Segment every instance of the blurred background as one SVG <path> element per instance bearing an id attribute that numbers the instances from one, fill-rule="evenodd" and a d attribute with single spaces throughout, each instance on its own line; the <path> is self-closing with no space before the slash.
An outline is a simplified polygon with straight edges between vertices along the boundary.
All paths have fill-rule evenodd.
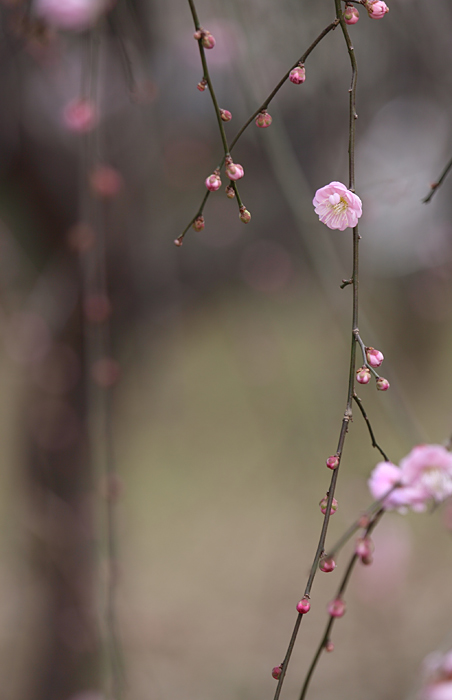
<path id="1" fill-rule="evenodd" d="M 351 274 L 351 236 L 320 225 L 311 203 L 315 190 L 333 180 L 347 182 L 349 60 L 340 30 L 330 33 L 308 59 L 304 85 L 285 84 L 269 108 L 274 124 L 264 131 L 251 125 L 234 150 L 234 159 L 246 168 L 239 192 L 253 219 L 246 227 L 222 188 L 208 199 L 203 232 L 188 231 L 181 249 L 172 244 L 198 210 L 205 182 L 223 154 L 209 93 L 196 90 L 202 74 L 188 2 L 146 0 L 35 0 L 3 0 L 1 7 L 0 88 L 0 329 L 1 340 L 0 575 L 0 661 L 3 700 L 209 700 L 255 700 L 274 697 L 271 669 L 283 660 L 323 520 L 318 505 L 330 482 L 324 459 L 335 452 L 346 398 L 352 290 L 338 287 Z M 452 154 L 452 78 L 450 74 L 452 10 L 449 0 L 392 0 L 384 21 L 371 21 L 362 8 L 360 22 L 350 28 L 358 63 L 356 188 L 365 205 L 361 225 L 361 334 L 365 343 L 383 350 L 389 393 L 363 386 L 361 395 L 380 444 L 396 464 L 417 442 L 445 442 L 451 433 L 452 271 L 452 179 L 446 181 L 428 206 L 421 203 Z M 384 699 L 415 697 L 422 659 L 434 649 L 452 647 L 450 580 L 452 511 L 446 504 L 427 515 L 386 515 L 376 532 L 375 564 L 356 571 L 347 596 L 348 612 L 334 628 L 335 652 L 322 657 L 309 696 Z M 233 112 L 226 129 L 230 139 L 324 27 L 334 19 L 334 1 L 282 0 L 198 0 L 200 23 L 214 35 L 217 44 L 207 57 L 220 106 Z M 329 538 L 331 544 L 371 501 L 365 482 L 379 458 L 358 412 L 347 439 Z M 336 573 L 318 575 L 282 696 L 295 699 L 327 618 L 325 610 L 347 561 L 343 552 Z"/>

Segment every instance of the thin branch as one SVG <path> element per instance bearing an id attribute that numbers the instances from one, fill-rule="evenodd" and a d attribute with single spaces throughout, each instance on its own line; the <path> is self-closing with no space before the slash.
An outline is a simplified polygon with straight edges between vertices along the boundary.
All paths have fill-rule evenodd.
<path id="1" fill-rule="evenodd" d="M 309 686 L 310 681 L 317 665 L 319 659 L 329 640 L 331 631 L 335 621 L 336 617 L 330 616 L 323 635 L 307 673 L 300 695 L 299 700 L 304 700 Z M 336 594 L 335 598 L 341 598 L 345 592 L 358 557 L 355 552 L 351 557 Z M 371 533 L 378 523 L 385 511 L 381 508 L 366 529 L 366 536 L 371 534 Z"/>
<path id="2" fill-rule="evenodd" d="M 442 184 L 452 167 L 452 157 L 441 174 L 437 182 L 436 182 L 431 185 L 431 192 L 421 201 L 424 203 L 428 203 Z"/>
<path id="3" fill-rule="evenodd" d="M 385 461 L 390 461 L 386 454 L 381 447 L 377 442 L 369 419 L 363 405 L 362 401 L 355 392 L 353 397 L 366 423 L 371 439 L 372 447 L 376 448 L 380 452 L 383 457 Z"/>
<path id="4" fill-rule="evenodd" d="M 229 154 L 244 132 L 255 119 L 261 111 L 265 110 L 273 99 L 282 86 L 288 79 L 291 71 L 301 63 L 304 63 L 308 57 L 320 42 L 328 33 L 336 28 L 340 21 L 337 18 L 325 28 L 312 43 L 296 63 L 293 64 L 259 108 L 253 113 L 239 130 L 229 146 Z M 198 217 L 202 215 L 206 202 L 212 192 L 207 191 L 196 213 L 177 240 L 182 240 L 190 227 Z M 196 29 L 200 29 L 199 20 L 192 0 L 189 1 Z M 212 93 L 210 78 L 206 73 L 204 76 Z M 219 169 L 223 166 L 225 159 L 224 156 L 216 168 Z M 220 129 L 224 130 L 220 116 Z M 203 49 L 200 42 L 200 51 Z M 217 111 L 217 120 L 219 113 Z M 238 201 L 240 207 L 239 196 Z"/>

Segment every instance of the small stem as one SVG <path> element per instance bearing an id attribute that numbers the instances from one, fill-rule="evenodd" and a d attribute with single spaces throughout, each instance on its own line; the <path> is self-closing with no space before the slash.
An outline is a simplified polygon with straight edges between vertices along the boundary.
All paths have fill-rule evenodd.
<path id="1" fill-rule="evenodd" d="M 363 405 L 362 401 L 355 392 L 353 397 L 366 423 L 371 439 L 372 447 L 376 448 L 380 452 L 383 457 L 385 461 L 390 461 L 386 454 L 377 442 L 369 419 Z"/>
<path id="2" fill-rule="evenodd" d="M 441 174 L 437 182 L 433 183 L 431 186 L 431 192 L 421 201 L 424 203 L 428 203 L 442 184 L 452 167 L 452 157 Z"/>
<path id="3" fill-rule="evenodd" d="M 321 654 L 329 640 L 331 630 L 333 627 L 336 618 L 330 616 L 323 635 L 307 673 L 300 695 L 299 700 L 304 700 L 308 689 L 311 678 L 314 672 Z M 346 589 L 358 557 L 355 552 L 351 557 L 335 597 L 341 598 Z M 378 523 L 385 511 L 381 508 L 366 529 L 366 536 L 371 534 L 371 533 Z"/>

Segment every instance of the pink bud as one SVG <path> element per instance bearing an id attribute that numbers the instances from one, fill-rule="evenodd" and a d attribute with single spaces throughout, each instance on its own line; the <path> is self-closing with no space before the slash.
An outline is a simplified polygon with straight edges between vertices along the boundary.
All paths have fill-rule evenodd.
<path id="1" fill-rule="evenodd" d="M 63 119 L 66 127 L 73 132 L 85 133 L 93 129 L 97 122 L 97 112 L 94 103 L 88 99 L 74 99 L 65 106 L 63 113 Z"/>
<path id="2" fill-rule="evenodd" d="M 386 391 L 390 388 L 390 384 L 387 379 L 383 378 L 384 377 L 379 377 L 376 382 L 377 389 L 381 391 Z"/>
<path id="3" fill-rule="evenodd" d="M 225 169 L 226 173 L 230 180 L 234 180 L 235 181 L 241 179 L 244 175 L 244 168 L 239 164 L 234 164 L 231 160 L 231 162 L 227 164 Z"/>
<path id="4" fill-rule="evenodd" d="M 322 513 L 326 515 L 326 510 L 327 506 L 328 498 L 326 495 L 320 502 L 319 505 Z M 330 515 L 334 514 L 337 510 L 338 504 L 337 499 L 333 498 L 331 507 L 330 511 Z"/>
<path id="5" fill-rule="evenodd" d="M 233 198 L 235 197 L 235 193 L 234 189 L 232 185 L 228 185 L 225 190 L 226 192 L 227 197 L 232 199 Z"/>
<path id="6" fill-rule="evenodd" d="M 360 528 L 367 528 L 370 523 L 370 519 L 368 515 L 364 513 L 364 514 L 361 515 L 358 520 L 358 524 Z"/>
<path id="7" fill-rule="evenodd" d="M 332 652 L 334 649 L 334 643 L 330 640 L 329 639 L 325 645 L 325 651 L 328 652 Z"/>
<path id="8" fill-rule="evenodd" d="M 205 224 L 204 220 L 204 216 L 200 215 L 194 221 L 192 225 L 193 229 L 198 232 L 204 229 Z"/>
<path id="9" fill-rule="evenodd" d="M 366 558 L 371 558 L 374 549 L 374 545 L 370 537 L 357 538 L 355 545 L 355 552 L 362 561 Z"/>
<path id="10" fill-rule="evenodd" d="M 229 121 L 232 119 L 232 115 L 230 111 L 229 110 L 221 109 L 220 110 L 220 114 L 222 121 L 228 122 Z"/>
<path id="11" fill-rule="evenodd" d="M 336 568 L 336 564 L 334 560 L 331 558 L 322 558 L 319 563 L 319 567 L 322 572 L 327 572 L 325 573 L 331 572 Z"/>
<path id="12" fill-rule="evenodd" d="M 365 366 L 363 366 L 357 371 L 356 378 L 359 384 L 365 384 L 369 383 L 371 376 L 370 370 Z"/>
<path id="13" fill-rule="evenodd" d="M 203 32 L 202 29 L 198 29 L 194 34 L 193 36 L 195 40 L 199 41 L 202 37 L 203 36 Z"/>
<path id="14" fill-rule="evenodd" d="M 372 347 L 366 347 L 366 357 L 368 364 L 372 367 L 378 367 L 383 363 L 384 357 L 381 351 L 377 350 Z"/>
<path id="15" fill-rule="evenodd" d="M 207 86 L 207 81 L 205 78 L 201 78 L 203 79 L 197 84 L 197 89 L 200 91 L 205 91 L 205 90 Z"/>
<path id="16" fill-rule="evenodd" d="M 216 171 L 208 177 L 205 181 L 205 184 L 207 189 L 212 192 L 216 191 L 220 188 L 222 183 L 219 175 L 217 171 Z"/>
<path id="17" fill-rule="evenodd" d="M 291 70 L 289 75 L 289 79 L 292 83 L 296 84 L 300 84 L 304 82 L 306 78 L 305 66 L 300 65 Z"/>
<path id="18" fill-rule="evenodd" d="M 328 468 L 332 469 L 336 469 L 338 467 L 339 463 L 339 459 L 337 455 L 332 455 L 326 460 L 326 464 Z"/>
<path id="19" fill-rule="evenodd" d="M 357 9 L 351 5 L 346 5 L 344 13 L 344 19 L 347 25 L 352 25 L 358 22 L 359 18 L 359 13 Z"/>
<path id="20" fill-rule="evenodd" d="M 301 614 L 306 614 L 310 609 L 310 604 L 309 600 L 305 597 L 301 600 L 300 600 L 296 607 L 297 611 Z"/>
<path id="21" fill-rule="evenodd" d="M 264 110 L 264 111 L 260 112 L 255 122 L 258 127 L 262 128 L 266 128 L 270 126 L 272 122 L 272 118 L 269 113 Z"/>
<path id="22" fill-rule="evenodd" d="M 370 565 L 373 563 L 373 559 L 372 555 L 369 555 L 361 558 L 361 562 L 365 565 Z"/>
<path id="23" fill-rule="evenodd" d="M 249 223 L 251 219 L 251 215 L 249 211 L 247 210 L 246 209 L 244 205 L 243 204 L 240 208 L 239 215 L 240 220 L 244 223 Z"/>
<path id="24" fill-rule="evenodd" d="M 340 598 L 336 598 L 328 604 L 327 609 L 328 612 L 331 617 L 341 617 L 345 614 L 346 608 L 345 602 Z"/>
<path id="25" fill-rule="evenodd" d="M 368 0 L 365 6 L 368 12 L 370 18 L 376 19 L 380 19 L 384 17 L 387 12 L 389 12 L 389 9 L 385 2 L 381 0 Z"/>
<path id="26" fill-rule="evenodd" d="M 210 32 L 206 31 L 203 32 L 202 40 L 202 44 L 205 49 L 210 49 L 214 48 L 215 44 L 216 43 L 214 38 Z"/>
<path id="27" fill-rule="evenodd" d="M 280 678 L 282 671 L 281 665 L 277 667 L 274 667 L 272 670 L 272 677 L 277 680 Z"/>
<path id="28" fill-rule="evenodd" d="M 176 247 L 181 247 L 183 244 L 183 239 L 181 238 L 176 238 L 174 241 L 174 245 L 178 246 Z"/>

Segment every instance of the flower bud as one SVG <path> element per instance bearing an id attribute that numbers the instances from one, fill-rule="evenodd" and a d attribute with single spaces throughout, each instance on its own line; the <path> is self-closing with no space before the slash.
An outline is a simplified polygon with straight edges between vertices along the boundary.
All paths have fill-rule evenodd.
<path id="1" fill-rule="evenodd" d="M 325 645 L 325 651 L 328 652 L 332 652 L 334 649 L 334 643 L 330 640 L 328 640 Z"/>
<path id="2" fill-rule="evenodd" d="M 327 572 L 325 573 L 331 572 L 336 568 L 336 564 L 334 560 L 331 558 L 327 558 L 325 557 L 321 559 L 319 563 L 319 567 L 322 572 Z"/>
<path id="3" fill-rule="evenodd" d="M 346 608 L 345 602 L 340 598 L 336 598 L 328 604 L 327 609 L 328 612 L 331 617 L 341 617 L 345 614 Z"/>
<path id="4" fill-rule="evenodd" d="M 364 559 L 368 558 L 372 559 L 372 554 L 374 550 L 374 545 L 370 537 L 366 536 L 365 537 L 357 539 L 355 545 L 355 552 L 361 560 L 365 563 Z"/>
<path id="5" fill-rule="evenodd" d="M 202 39 L 202 46 L 206 49 L 210 49 L 214 48 L 216 42 L 212 34 L 206 30 L 203 32 Z"/>
<path id="6" fill-rule="evenodd" d="M 331 455 L 326 461 L 326 463 L 327 467 L 333 470 L 337 468 L 339 464 L 339 459 L 337 455 Z"/>
<path id="7" fill-rule="evenodd" d="M 282 670 L 281 666 L 277 666 L 279 667 L 274 667 L 272 670 L 272 677 L 277 680 L 279 680 L 280 676 L 281 676 Z"/>
<path id="8" fill-rule="evenodd" d="M 181 247 L 183 244 L 183 239 L 181 238 L 176 238 L 174 241 L 174 245 L 178 246 L 176 247 Z"/>
<path id="9" fill-rule="evenodd" d="M 235 181 L 241 179 L 244 175 L 244 168 L 240 164 L 236 164 L 231 161 L 231 162 L 227 164 L 225 169 L 226 173 L 230 180 L 234 180 Z"/>
<path id="10" fill-rule="evenodd" d="M 207 86 L 207 81 L 205 78 L 201 78 L 203 79 L 197 84 L 197 89 L 200 91 L 205 91 L 205 90 Z"/>
<path id="11" fill-rule="evenodd" d="M 379 377 L 376 382 L 377 389 L 381 391 L 386 391 L 390 388 L 390 384 L 387 379 L 383 378 L 384 377 Z"/>
<path id="12" fill-rule="evenodd" d="M 202 29 L 198 29 L 194 34 L 193 36 L 195 40 L 199 41 L 202 37 L 203 33 Z"/>
<path id="13" fill-rule="evenodd" d="M 384 357 L 381 351 L 377 350 L 372 347 L 366 347 L 366 357 L 368 364 L 372 367 L 378 367 L 383 363 Z"/>
<path id="14" fill-rule="evenodd" d="M 243 204 L 240 208 L 239 215 L 240 220 L 244 223 L 249 223 L 251 219 L 251 215 L 249 211 L 246 209 L 244 205 Z"/>
<path id="15" fill-rule="evenodd" d="M 200 214 L 194 221 L 192 225 L 193 229 L 198 232 L 204 229 L 205 224 L 204 217 Z"/>
<path id="16" fill-rule="evenodd" d="M 346 24 L 351 25 L 352 25 L 358 22 L 359 18 L 359 13 L 357 9 L 351 5 L 346 5 L 344 13 L 344 19 Z"/>
<path id="17" fill-rule="evenodd" d="M 230 111 L 229 110 L 221 109 L 220 110 L 220 114 L 222 121 L 227 122 L 231 120 L 232 119 L 232 115 Z"/>
<path id="18" fill-rule="evenodd" d="M 373 562 L 373 558 L 372 554 L 361 558 L 361 562 L 365 565 L 371 565 Z"/>
<path id="19" fill-rule="evenodd" d="M 304 598 L 300 600 L 296 607 L 297 611 L 301 614 L 306 614 L 310 609 L 310 603 L 308 599 L 309 598 L 304 597 Z"/>
<path id="20" fill-rule="evenodd" d="M 234 189 L 232 185 L 228 185 L 225 190 L 226 192 L 227 197 L 232 199 L 235 197 L 235 193 Z"/>
<path id="21" fill-rule="evenodd" d="M 270 114 L 264 110 L 259 114 L 255 121 L 256 125 L 260 128 L 266 128 L 270 126 L 272 122 L 272 118 Z"/>
<path id="22" fill-rule="evenodd" d="M 304 82 L 306 78 L 305 66 L 300 65 L 291 70 L 289 75 L 289 79 L 292 83 L 296 84 L 300 84 Z"/>
<path id="23" fill-rule="evenodd" d="M 384 17 L 387 12 L 389 12 L 389 9 L 385 2 L 381 0 L 367 0 L 365 6 L 368 12 L 370 18 L 376 19 L 380 19 Z"/>
<path id="24" fill-rule="evenodd" d="M 365 366 L 363 366 L 357 371 L 356 378 L 359 384 L 365 384 L 369 383 L 371 376 L 370 369 Z"/>
<path id="25" fill-rule="evenodd" d="M 322 513 L 326 514 L 327 505 L 328 501 L 328 497 L 326 496 L 320 501 L 319 505 Z M 338 504 L 337 499 L 333 498 L 331 507 L 330 511 L 330 515 L 334 514 L 337 510 Z"/>
<path id="26" fill-rule="evenodd" d="M 218 171 L 216 171 L 208 177 L 205 181 L 206 188 L 210 191 L 212 192 L 216 191 L 220 188 L 222 183 L 219 175 Z"/>

